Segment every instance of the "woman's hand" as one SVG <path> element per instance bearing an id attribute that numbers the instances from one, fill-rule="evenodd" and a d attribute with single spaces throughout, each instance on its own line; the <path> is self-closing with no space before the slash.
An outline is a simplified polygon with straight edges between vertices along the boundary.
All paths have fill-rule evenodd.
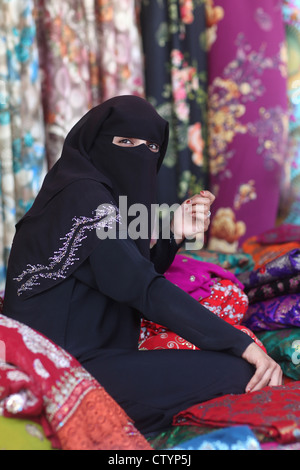
<path id="1" fill-rule="evenodd" d="M 278 386 L 282 384 L 282 371 L 279 365 L 271 358 L 255 343 L 251 343 L 244 352 L 242 356 L 246 361 L 255 366 L 256 370 L 253 376 L 249 382 L 246 387 L 246 392 L 250 392 L 257 391 L 261 389 L 266 386 Z"/>
<path id="2" fill-rule="evenodd" d="M 214 195 L 208 191 L 201 191 L 200 194 L 195 195 L 191 198 L 183 202 L 183 204 L 174 212 L 174 216 L 171 225 L 171 229 L 174 235 L 175 240 L 179 244 L 186 238 L 192 238 L 199 235 L 204 237 L 204 232 L 207 231 L 210 223 L 210 208 L 215 199 Z"/>

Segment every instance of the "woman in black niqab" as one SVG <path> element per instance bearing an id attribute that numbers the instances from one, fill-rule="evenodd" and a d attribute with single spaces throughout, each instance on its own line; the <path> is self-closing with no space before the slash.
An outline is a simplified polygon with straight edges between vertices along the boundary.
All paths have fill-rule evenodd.
<path id="1" fill-rule="evenodd" d="M 48 174 L 32 208 L 18 223 L 9 261 L 4 304 L 4 314 L 28 325 L 44 334 L 71 353 L 99 381 L 135 422 L 136 427 L 143 433 L 158 431 L 170 426 L 174 414 L 194 404 L 228 393 L 242 393 L 255 370 L 241 356 L 252 341 L 250 337 L 231 326 L 204 308 L 194 299 L 164 278 L 163 273 L 171 263 L 178 248 L 174 240 L 158 240 L 154 249 L 150 250 L 150 230 L 146 238 L 134 240 L 130 236 L 98 238 L 96 229 L 110 217 L 97 208 L 114 207 L 113 222 L 126 232 L 118 213 L 119 196 L 128 197 L 128 207 L 134 204 L 143 204 L 148 210 L 155 201 L 157 174 L 166 151 L 168 138 L 168 125 L 144 99 L 132 96 L 122 96 L 111 99 L 88 112 L 74 127 L 66 138 L 61 157 Z M 196 351 L 180 350 L 138 351 L 141 316 L 165 326 L 201 349 Z M 138 139 L 159 145 L 159 152 L 152 152 L 146 144 L 126 148 L 113 144 L 115 136 Z"/>

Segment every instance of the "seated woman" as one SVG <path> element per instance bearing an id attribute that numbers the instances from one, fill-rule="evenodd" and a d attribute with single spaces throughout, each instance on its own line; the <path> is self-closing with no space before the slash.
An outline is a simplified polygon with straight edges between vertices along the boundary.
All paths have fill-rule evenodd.
<path id="1" fill-rule="evenodd" d="M 195 230 L 188 224 L 180 233 L 176 219 L 181 220 L 182 207 L 175 218 L 174 233 L 168 238 L 162 236 L 150 250 L 151 228 L 151 207 L 155 202 L 157 175 L 166 151 L 168 140 L 168 123 L 143 99 L 131 95 L 113 98 L 89 111 L 73 128 L 66 138 L 61 157 L 47 175 L 33 206 L 18 223 L 9 261 L 3 314 L 26 324 L 42 333 L 69 352 L 93 375 L 134 421 L 137 428 L 144 434 L 162 430 L 170 425 L 175 414 L 194 404 L 230 393 L 235 394 L 281 384 L 282 375 L 279 366 L 260 349 L 250 337 L 219 318 L 181 289 L 166 279 L 163 274 L 171 264 L 181 242 Z M 200 349 L 194 350 L 162 350 L 144 351 L 138 349 L 141 317 L 168 328 Z M 139 237 L 133 210 L 144 208 Z M 121 211 L 124 197 L 129 209 L 127 214 Z"/>

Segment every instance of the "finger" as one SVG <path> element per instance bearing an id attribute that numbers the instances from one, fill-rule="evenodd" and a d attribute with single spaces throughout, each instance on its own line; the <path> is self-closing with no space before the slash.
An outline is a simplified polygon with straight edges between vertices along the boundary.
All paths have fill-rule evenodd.
<path id="1" fill-rule="evenodd" d="M 192 205 L 199 204 L 204 204 L 209 206 L 211 205 L 211 201 L 210 198 L 199 195 L 194 195 L 193 197 L 185 201 L 185 203 L 190 204 L 194 204 Z"/>
<path id="2" fill-rule="evenodd" d="M 207 190 L 202 190 L 204 191 L 200 191 L 200 195 L 201 195 L 208 198 L 210 200 L 210 204 L 211 204 L 215 201 L 215 197 L 211 192 Z"/>
<path id="3" fill-rule="evenodd" d="M 283 373 L 281 367 L 278 365 L 273 373 L 269 383 L 269 386 L 278 386 L 282 385 L 283 375 Z"/>
<path id="4" fill-rule="evenodd" d="M 282 374 L 280 366 L 274 361 L 268 362 L 270 363 L 265 363 L 258 367 L 254 375 L 246 387 L 246 391 L 257 391 L 261 389 L 266 386 L 277 386 L 281 384 L 282 378 Z"/>
<path id="5" fill-rule="evenodd" d="M 208 211 L 205 207 L 205 210 L 202 212 L 198 211 L 194 211 L 190 212 L 190 215 L 194 218 L 200 221 L 203 221 L 204 224 L 208 224 L 210 223 L 211 213 L 209 209 Z"/>
<path id="6" fill-rule="evenodd" d="M 210 225 L 210 218 L 208 218 L 205 220 L 204 227 L 204 231 L 207 231 Z"/>
<path id="7" fill-rule="evenodd" d="M 272 371 L 268 370 L 263 372 L 263 374 L 258 373 L 254 375 L 253 379 L 254 379 L 252 382 L 250 381 L 246 389 L 247 392 L 253 392 L 258 391 L 265 387 L 269 384 L 271 377 L 271 372 Z"/>
<path id="8" fill-rule="evenodd" d="M 255 390 L 257 386 L 262 380 L 264 376 L 265 370 L 265 368 L 258 367 L 260 368 L 257 368 L 254 374 L 251 379 L 248 383 L 246 387 L 246 392 L 251 392 Z"/>
<path id="9" fill-rule="evenodd" d="M 199 212 L 201 215 L 201 213 L 205 213 L 208 214 L 210 210 L 210 204 L 207 203 L 207 200 L 203 202 L 191 202 L 190 204 L 186 204 L 185 208 L 186 207 L 192 213 Z"/>

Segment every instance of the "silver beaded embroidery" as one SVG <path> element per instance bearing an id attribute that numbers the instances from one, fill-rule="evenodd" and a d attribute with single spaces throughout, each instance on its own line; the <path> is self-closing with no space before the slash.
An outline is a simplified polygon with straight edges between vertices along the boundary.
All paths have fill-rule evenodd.
<path id="1" fill-rule="evenodd" d="M 118 208 L 114 205 L 110 204 L 106 204 L 98 207 L 94 217 L 89 217 L 81 216 L 72 218 L 73 224 L 70 231 L 63 237 L 59 239 L 64 242 L 61 247 L 49 259 L 49 265 L 44 265 L 40 264 L 32 265 L 28 264 L 26 269 L 17 277 L 13 280 L 20 282 L 24 281 L 17 290 L 18 297 L 24 292 L 30 290 L 35 286 L 40 285 L 39 279 L 52 279 L 53 281 L 66 278 L 69 270 L 79 258 L 75 258 L 78 250 L 82 245 L 83 241 L 87 238 L 87 232 L 101 228 L 112 228 L 114 223 L 121 223 L 121 219 Z"/>

